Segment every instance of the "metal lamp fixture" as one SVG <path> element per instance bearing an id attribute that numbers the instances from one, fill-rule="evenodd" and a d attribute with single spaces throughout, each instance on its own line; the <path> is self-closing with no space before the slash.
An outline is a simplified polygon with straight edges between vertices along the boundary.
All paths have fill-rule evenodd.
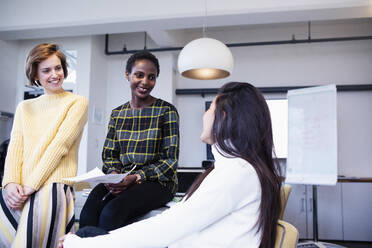
<path id="1" fill-rule="evenodd" d="M 203 27 L 203 37 L 189 42 L 181 51 L 178 58 L 178 69 L 182 76 L 193 79 L 205 80 L 218 79 L 228 77 L 232 72 L 234 63 L 232 54 L 229 48 L 223 43 L 215 39 L 205 37 L 207 9 L 207 4 L 205 0 L 205 13 Z"/>
<path id="2" fill-rule="evenodd" d="M 209 80 L 214 79 L 218 79 L 228 77 L 231 73 L 233 69 L 233 57 L 231 52 L 229 48 L 223 43 L 215 39 L 209 38 L 201 38 L 192 41 L 185 46 L 181 51 L 178 58 L 178 69 L 182 76 L 193 79 Z"/>

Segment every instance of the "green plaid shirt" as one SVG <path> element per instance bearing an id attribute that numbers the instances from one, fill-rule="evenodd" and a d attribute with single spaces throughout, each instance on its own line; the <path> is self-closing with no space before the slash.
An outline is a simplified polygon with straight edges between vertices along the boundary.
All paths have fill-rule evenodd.
<path id="1" fill-rule="evenodd" d="M 173 194 L 177 191 L 178 181 L 177 182 L 176 170 L 178 165 L 179 147 L 179 118 L 177 110 L 172 104 L 160 99 L 157 99 L 151 106 L 140 109 L 131 109 L 128 102 L 114 109 L 111 114 L 107 135 L 102 154 L 103 164 L 103 172 L 108 173 L 115 171 L 122 173 L 128 171 L 136 164 L 135 173 L 141 174 L 142 180 L 157 181 L 161 184 L 169 189 Z"/>

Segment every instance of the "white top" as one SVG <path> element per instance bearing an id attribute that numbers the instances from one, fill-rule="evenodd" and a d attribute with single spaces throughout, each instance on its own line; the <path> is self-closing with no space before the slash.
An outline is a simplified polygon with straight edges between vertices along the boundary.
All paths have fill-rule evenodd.
<path id="1" fill-rule="evenodd" d="M 109 234 L 90 238 L 80 238 L 75 235 L 68 235 L 64 243 L 64 248 L 86 247 L 95 248 L 109 247 L 114 248 L 124 247 L 133 248 L 157 247 L 182 248 L 234 247 L 259 248 L 261 233 L 257 233 L 256 223 L 259 215 L 259 207 L 261 199 L 261 189 L 258 177 L 253 167 L 245 160 L 238 158 L 227 158 L 218 153 L 213 145 L 212 150 L 215 158 L 215 168 L 204 180 L 200 186 L 188 200 L 180 202 L 158 215 L 113 231 Z"/>

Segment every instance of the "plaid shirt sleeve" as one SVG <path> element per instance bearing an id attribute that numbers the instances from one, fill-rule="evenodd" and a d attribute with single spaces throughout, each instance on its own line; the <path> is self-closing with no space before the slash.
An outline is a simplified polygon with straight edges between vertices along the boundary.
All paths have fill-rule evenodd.
<path id="1" fill-rule="evenodd" d="M 103 167 L 102 169 L 104 173 L 108 174 L 112 172 L 113 171 L 120 173 L 123 167 L 123 166 L 120 160 L 120 151 L 119 142 L 117 139 L 116 134 L 116 130 L 115 126 L 116 122 L 115 114 L 114 110 L 111 115 L 109 123 L 108 128 L 107 136 L 105 141 L 103 151 L 102 153 Z"/>
<path id="2" fill-rule="evenodd" d="M 169 181 L 172 176 L 176 174 L 178 164 L 179 150 L 179 118 L 177 110 L 173 106 L 164 113 L 164 121 L 163 125 L 162 130 L 163 135 L 162 140 L 161 156 L 158 162 L 149 165 L 136 172 L 141 176 L 142 180 L 150 180 L 165 181 Z"/>

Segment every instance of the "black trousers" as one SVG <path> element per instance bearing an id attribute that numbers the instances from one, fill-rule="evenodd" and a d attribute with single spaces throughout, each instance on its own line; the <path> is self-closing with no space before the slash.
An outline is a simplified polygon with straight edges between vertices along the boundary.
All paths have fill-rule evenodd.
<path id="1" fill-rule="evenodd" d="M 94 237 L 102 235 L 109 234 L 109 232 L 103 229 L 93 226 L 86 226 L 82 228 L 79 228 L 77 232 L 75 234 L 81 238 Z"/>
<path id="2" fill-rule="evenodd" d="M 109 231 L 122 227 L 131 223 L 138 217 L 154 209 L 162 207 L 174 197 L 168 189 L 156 182 L 145 181 L 140 184 L 135 184 L 123 191 L 118 196 L 110 195 L 103 200 L 102 200 L 108 191 L 104 185 L 102 184 L 97 185 L 91 192 L 81 212 L 80 219 L 80 228 L 87 226 L 95 226 L 103 229 Z"/>

